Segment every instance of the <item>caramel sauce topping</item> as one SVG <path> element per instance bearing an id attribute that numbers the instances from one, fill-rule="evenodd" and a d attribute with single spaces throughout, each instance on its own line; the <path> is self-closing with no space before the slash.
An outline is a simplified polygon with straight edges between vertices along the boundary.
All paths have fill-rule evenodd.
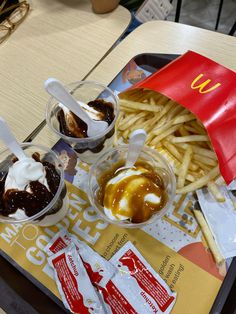
<path id="1" fill-rule="evenodd" d="M 120 172 L 115 173 L 117 169 L 123 166 L 125 162 L 118 162 L 108 171 L 101 176 L 98 181 L 100 188 L 97 194 L 98 202 L 104 207 L 111 210 L 112 214 L 119 219 L 119 215 L 129 217 L 130 222 L 139 223 L 147 221 L 153 214 L 161 210 L 165 205 L 167 201 L 167 196 L 162 177 L 146 162 L 138 161 L 132 170 L 141 171 L 143 172 L 139 174 L 132 174 L 120 180 L 113 184 L 108 182 L 113 178 L 116 177 L 122 173 L 124 173 L 128 170 L 123 170 Z M 154 194 L 155 202 L 150 198 L 149 199 L 150 194 Z"/>

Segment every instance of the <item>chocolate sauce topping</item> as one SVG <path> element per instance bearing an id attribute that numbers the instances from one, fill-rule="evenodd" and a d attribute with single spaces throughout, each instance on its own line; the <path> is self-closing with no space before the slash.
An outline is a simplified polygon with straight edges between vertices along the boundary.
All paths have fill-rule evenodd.
<path id="1" fill-rule="evenodd" d="M 42 162 L 42 163 L 45 169 L 46 173 L 46 177 L 48 185 L 53 196 L 55 195 L 58 189 L 60 182 L 60 177 L 58 173 L 56 172 L 55 167 L 55 166 L 50 163 L 46 161 Z"/>
<path id="2" fill-rule="evenodd" d="M 79 117 L 77 117 L 74 113 L 70 112 L 70 118 L 69 123 L 65 116 L 64 111 L 61 109 L 58 113 L 57 115 L 60 126 L 60 132 L 64 134 L 69 137 L 74 137 L 83 138 L 87 137 L 87 124 L 82 121 Z"/>
<path id="3" fill-rule="evenodd" d="M 48 205 L 56 193 L 58 189 L 60 181 L 60 176 L 57 172 L 54 165 L 46 161 L 40 161 L 40 156 L 38 153 L 34 153 L 32 156 L 35 160 L 42 163 L 45 169 L 46 173 L 46 177 L 47 181 L 50 191 L 42 184 L 37 181 L 30 181 L 29 186 L 31 192 L 24 191 L 20 191 L 16 189 L 10 189 L 5 192 L 5 184 L 6 176 L 0 182 L 0 214 L 7 216 L 14 213 L 19 209 L 24 210 L 26 215 L 30 217 L 41 211 L 43 209 Z"/>
<path id="4" fill-rule="evenodd" d="M 60 126 L 60 132 L 69 137 L 73 137 L 84 138 L 88 137 L 87 132 L 87 125 L 78 117 L 71 112 L 70 113 L 70 117 L 65 117 L 64 111 L 62 109 L 58 112 L 57 116 Z M 109 102 L 107 102 L 102 99 L 97 99 L 93 101 L 90 101 L 87 105 L 89 106 L 98 112 L 101 113 L 102 120 L 105 121 L 110 125 L 114 119 L 114 110 L 112 104 Z"/>

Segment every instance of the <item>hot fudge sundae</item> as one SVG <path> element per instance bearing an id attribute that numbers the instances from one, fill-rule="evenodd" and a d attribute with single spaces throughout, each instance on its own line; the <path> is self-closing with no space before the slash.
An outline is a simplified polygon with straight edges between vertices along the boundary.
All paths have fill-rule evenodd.
<path id="1" fill-rule="evenodd" d="M 48 162 L 45 158 L 41 159 L 39 153 L 35 152 L 29 157 L 19 160 L 15 157 L 12 161 L 12 165 L 9 167 L 7 172 L 3 172 L 3 177 L 0 181 L 0 215 L 10 219 L 8 222 L 12 221 L 17 222 L 28 221 L 31 217 L 34 223 L 45 226 L 54 224 L 63 218 L 68 208 L 66 193 L 66 185 L 61 183 L 61 175 L 52 162 Z"/>
<path id="2" fill-rule="evenodd" d="M 118 99 L 110 89 L 96 82 L 85 82 L 72 83 L 69 87 L 73 96 L 87 114 L 94 120 L 107 122 L 107 128 L 96 134 L 96 136 L 88 136 L 87 131 L 87 124 L 83 122 L 80 118 L 73 113 L 66 107 L 53 98 L 52 97 L 47 105 L 46 114 L 47 125 L 55 132 L 77 152 L 79 158 L 83 161 L 88 163 L 92 163 L 102 154 L 112 147 L 113 143 L 115 128 L 115 123 L 118 116 Z"/>

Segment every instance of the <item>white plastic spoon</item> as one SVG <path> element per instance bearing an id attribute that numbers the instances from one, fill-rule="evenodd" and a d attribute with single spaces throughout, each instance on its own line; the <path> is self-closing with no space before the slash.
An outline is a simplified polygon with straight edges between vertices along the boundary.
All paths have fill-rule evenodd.
<path id="1" fill-rule="evenodd" d="M 134 167 L 135 164 L 137 160 L 144 145 L 147 135 L 144 129 L 138 129 L 131 133 L 129 141 L 127 158 L 125 164 L 126 165 L 122 167 L 117 169 L 116 172 Z"/>
<path id="2" fill-rule="evenodd" d="M 77 101 L 65 88 L 59 81 L 53 78 L 50 78 L 45 81 L 45 87 L 46 91 L 66 107 L 82 120 L 88 125 L 87 133 L 89 137 L 95 136 L 99 133 L 103 132 L 108 126 L 108 123 L 104 121 L 96 121 L 90 118 L 88 114 L 82 109 L 80 104 Z"/>
<path id="3" fill-rule="evenodd" d="M 20 146 L 15 137 L 11 131 L 8 125 L 4 119 L 0 117 L 0 138 L 5 144 L 12 153 L 20 160 L 27 158 L 28 158 L 25 154 L 23 150 Z"/>

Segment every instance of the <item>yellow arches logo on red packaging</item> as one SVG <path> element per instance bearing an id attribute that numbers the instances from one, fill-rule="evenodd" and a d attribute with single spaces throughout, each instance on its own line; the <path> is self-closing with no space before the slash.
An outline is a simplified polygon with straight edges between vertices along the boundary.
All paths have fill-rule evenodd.
<path id="1" fill-rule="evenodd" d="M 204 94 L 208 93 L 214 90 L 220 86 L 221 84 L 222 83 L 217 83 L 213 86 L 209 88 L 204 90 L 204 89 L 211 81 L 212 80 L 208 79 L 205 81 L 196 86 L 195 85 L 203 76 L 203 74 L 199 74 L 193 81 L 191 84 L 191 88 L 194 89 L 198 89 L 199 93 Z"/>

